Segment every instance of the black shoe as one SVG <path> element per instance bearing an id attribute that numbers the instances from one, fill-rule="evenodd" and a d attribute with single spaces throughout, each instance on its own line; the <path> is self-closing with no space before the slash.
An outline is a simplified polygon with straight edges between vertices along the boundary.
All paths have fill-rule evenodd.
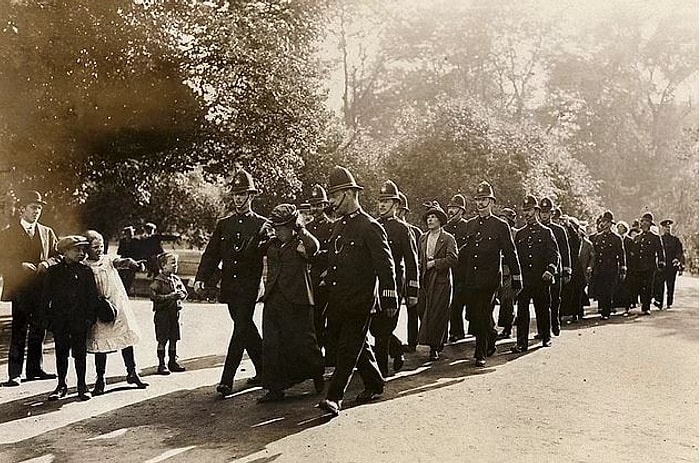
<path id="1" fill-rule="evenodd" d="M 78 391 L 78 399 L 81 401 L 87 401 L 91 399 L 91 397 L 87 389 L 82 389 Z"/>
<path id="2" fill-rule="evenodd" d="M 393 359 L 393 368 L 394 372 L 397 372 L 401 370 L 404 365 L 405 361 L 403 357 L 403 355 L 401 355 Z"/>
<path id="3" fill-rule="evenodd" d="M 57 375 L 52 373 L 48 373 L 42 370 L 39 370 L 34 372 L 28 373 L 26 378 L 28 381 L 37 380 L 43 380 L 56 379 Z"/>
<path id="4" fill-rule="evenodd" d="M 497 335 L 497 339 L 509 339 L 511 335 L 512 334 L 508 331 L 504 330 L 502 332 Z"/>
<path id="5" fill-rule="evenodd" d="M 435 361 L 439 360 L 439 354 L 437 350 L 430 349 L 429 360 L 431 361 Z"/>
<path id="6" fill-rule="evenodd" d="M 138 389 L 143 389 L 148 388 L 149 384 L 142 381 L 136 373 L 137 372 L 132 372 L 127 375 L 126 379 L 126 383 L 135 385 Z M 174 371 L 171 366 L 170 371 Z"/>
<path id="7" fill-rule="evenodd" d="M 479 367 L 485 367 L 486 365 L 486 360 L 484 359 L 477 359 L 475 363 L 476 366 Z"/>
<path id="8" fill-rule="evenodd" d="M 378 391 L 374 391 L 369 389 L 365 389 L 355 398 L 356 402 L 361 404 L 370 402 L 376 400 L 382 396 L 383 390 Z"/>
<path id="9" fill-rule="evenodd" d="M 324 390 L 325 386 L 325 380 L 322 374 L 313 379 L 314 383 L 314 388 L 316 392 L 320 394 Z"/>
<path id="10" fill-rule="evenodd" d="M 325 399 L 318 403 L 317 407 L 325 411 L 330 413 L 334 416 L 338 416 L 341 408 L 341 404 L 340 401 L 334 401 L 329 399 Z"/>
<path id="11" fill-rule="evenodd" d="M 262 380 L 260 376 L 258 375 L 255 376 L 250 378 L 248 378 L 245 383 L 251 386 L 259 386 L 262 384 Z"/>
<path id="12" fill-rule="evenodd" d="M 489 346 L 489 347 L 486 351 L 486 355 L 487 357 L 491 357 L 492 355 L 496 353 L 496 346 Z"/>
<path id="13" fill-rule="evenodd" d="M 3 383 L 2 384 L 3 387 L 16 387 L 20 386 L 21 382 L 20 378 L 12 378 L 7 381 Z"/>
<path id="14" fill-rule="evenodd" d="M 65 398 L 67 394 L 67 386 L 65 385 L 58 385 L 54 391 L 48 396 L 48 400 L 51 401 L 57 401 L 57 400 Z"/>
<path id="15" fill-rule="evenodd" d="M 263 396 L 258 398 L 256 402 L 261 403 L 275 402 L 282 401 L 285 397 L 285 393 L 282 391 L 269 391 Z"/>
<path id="16" fill-rule="evenodd" d="M 168 369 L 172 372 L 182 372 L 186 371 L 186 368 L 180 365 L 176 360 L 173 359 L 169 361 L 168 365 Z"/>
<path id="17" fill-rule="evenodd" d="M 653 301 L 654 306 L 655 306 L 660 309 L 662 308 L 662 303 L 656 300 Z"/>
<path id="18" fill-rule="evenodd" d="M 547 339 L 548 340 L 543 340 L 542 345 L 542 347 L 551 347 L 552 345 L 552 344 L 551 340 Z"/>
<path id="19" fill-rule="evenodd" d="M 105 390 L 105 382 L 103 377 L 99 375 L 94 385 L 92 392 L 92 396 L 96 396 L 103 395 Z"/>
<path id="20" fill-rule="evenodd" d="M 542 337 L 538 332 L 534 337 L 534 339 L 541 339 Z"/>
<path id="21" fill-rule="evenodd" d="M 220 394 L 224 398 L 232 393 L 232 386 L 224 384 L 219 384 L 216 389 L 216 392 Z"/>
<path id="22" fill-rule="evenodd" d="M 408 353 L 415 352 L 416 350 L 416 345 L 406 344 L 401 346 L 404 353 Z"/>
<path id="23" fill-rule="evenodd" d="M 607 316 L 603 315 L 602 317 L 601 315 L 601 320 L 609 320 L 609 316 Z"/>
<path id="24" fill-rule="evenodd" d="M 510 350 L 513 353 L 522 353 L 527 351 L 527 347 L 526 346 L 522 346 L 515 344 L 517 345 L 512 346 Z"/>
<path id="25" fill-rule="evenodd" d="M 165 375 L 170 375 L 170 371 L 168 369 L 164 364 L 160 364 L 157 368 L 157 374 L 167 376 Z"/>
<path id="26" fill-rule="evenodd" d="M 553 335 L 558 337 L 560 335 L 560 331 L 561 331 L 559 326 L 555 327 L 552 327 L 552 333 Z"/>
<path id="27" fill-rule="evenodd" d="M 643 310 L 642 313 L 644 315 L 651 315 L 651 312 L 648 308 L 647 310 Z"/>

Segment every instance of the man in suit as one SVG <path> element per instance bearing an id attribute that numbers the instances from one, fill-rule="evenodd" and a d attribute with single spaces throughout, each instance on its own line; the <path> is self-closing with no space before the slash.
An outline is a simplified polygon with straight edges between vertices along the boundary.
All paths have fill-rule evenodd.
<path id="1" fill-rule="evenodd" d="M 409 227 L 395 216 L 400 203 L 399 190 L 394 182 L 387 180 L 380 190 L 378 208 L 380 216 L 377 220 L 386 231 L 395 267 L 396 285 L 399 302 L 406 295 L 408 307 L 417 304 L 418 296 L 418 257 L 417 244 Z M 373 318 L 370 327 L 370 331 L 375 338 L 375 353 L 380 370 L 384 377 L 388 377 L 388 356 L 393 357 L 393 366 L 395 372 L 400 370 L 404 363 L 402 345 L 400 341 L 393 333 L 398 322 L 398 311 L 391 319 L 383 312 Z"/>
<path id="2" fill-rule="evenodd" d="M 216 391 L 224 397 L 232 392 L 234 377 L 242 359 L 243 354 L 246 350 L 256 369 L 256 376 L 248 380 L 248 384 L 259 385 L 262 371 L 262 340 L 253 318 L 263 269 L 264 243 L 269 238 L 262 226 L 267 222 L 266 218 L 252 211 L 251 204 L 257 191 L 252 176 L 246 171 L 242 169 L 235 173 L 232 190 L 235 210 L 233 214 L 219 221 L 201 258 L 194 285 L 195 291 L 202 292 L 205 282 L 212 282 L 221 263 L 221 283 L 219 301 L 228 305 L 229 314 L 233 321 L 234 327 L 228 349 L 220 382 Z"/>
<path id="3" fill-rule="evenodd" d="M 534 305 L 537 325 L 543 347 L 551 347 L 550 330 L 550 286 L 555 282 L 555 275 L 559 266 L 559 257 L 557 245 L 552 230 L 538 222 L 538 212 L 539 206 L 535 197 L 528 194 L 523 201 L 522 210 L 526 224 L 516 232 L 515 239 L 518 257 L 522 267 L 523 288 L 517 299 L 517 344 L 511 348 L 511 352 L 517 353 L 524 352 L 528 349 L 529 326 L 530 320 L 529 304 L 532 299 Z"/>
<path id="4" fill-rule="evenodd" d="M 376 399 L 384 392 L 384 380 L 367 341 L 367 335 L 372 313 L 385 312 L 386 317 L 393 318 L 398 310 L 394 265 L 386 233 L 380 224 L 363 211 L 359 203 L 358 194 L 363 188 L 357 184 L 351 173 L 345 167 L 335 166 L 329 175 L 328 192 L 331 206 L 338 217 L 329 241 L 328 272 L 325 281 L 328 288 L 328 306 L 327 310 L 329 339 L 334 342 L 336 355 L 335 367 L 326 396 L 317 406 L 335 416 L 341 408 L 343 399 L 356 366 L 366 388 L 357 397 L 357 402 L 363 403 Z"/>
<path id="5" fill-rule="evenodd" d="M 449 341 L 454 342 L 465 337 L 464 323 L 465 307 L 465 303 L 463 295 L 464 278 L 460 273 L 460 268 L 455 268 L 455 277 L 452 300 L 450 307 L 449 336 Z M 466 198 L 460 194 L 455 194 L 450 200 L 447 207 L 448 220 L 443 229 L 454 236 L 458 250 L 466 243 L 467 229 L 466 227 L 467 221 L 464 217 L 466 213 Z"/>
<path id="6" fill-rule="evenodd" d="M 475 357 L 477 366 L 486 366 L 486 357 L 495 354 L 497 334 L 493 317 L 493 302 L 501 281 L 501 259 L 510 268 L 512 289 L 517 292 L 522 288 L 520 266 L 508 223 L 492 214 L 492 210 L 495 200 L 493 189 L 488 182 L 483 182 L 478 185 L 474 199 L 476 203 L 478 215 L 467 222 L 467 235 L 465 243 L 459 251 L 459 263 L 462 267 L 461 273 L 464 279 L 465 299 L 470 312 L 470 323 L 474 325 L 474 333 L 476 337 Z"/>
<path id="7" fill-rule="evenodd" d="M 25 344 L 27 347 L 26 380 L 56 378 L 56 374 L 46 373 L 43 369 L 43 343 L 46 331 L 36 318 L 38 308 L 42 274 L 49 266 L 57 263 L 55 246 L 57 241 L 54 231 L 38 222 L 45 204 L 39 191 L 24 191 L 18 199 L 19 218 L 6 229 L 0 232 L 0 240 L 4 247 L 0 260 L 0 271 L 4 278 L 3 301 L 12 301 L 12 325 L 8 364 L 9 378 L 3 385 L 7 387 L 19 386 L 25 354 Z"/>
<path id="8" fill-rule="evenodd" d="M 411 306 L 412 300 L 406 300 L 407 314 L 407 343 L 402 346 L 404 352 L 415 352 L 417 344 L 419 317 L 418 314 L 417 302 Z M 419 227 L 409 223 L 406 219 L 407 214 L 410 210 L 407 198 L 402 192 L 399 192 L 399 197 L 400 203 L 396 213 L 397 218 L 408 226 L 417 244 L 423 232 Z"/>
<path id="9" fill-rule="evenodd" d="M 682 243 L 678 237 L 671 234 L 671 227 L 674 222 L 670 219 L 666 219 L 660 222 L 660 226 L 661 238 L 667 263 L 668 263 L 663 270 L 658 272 L 658 277 L 655 283 L 655 305 L 659 308 L 663 308 L 664 290 L 664 286 L 667 292 L 666 299 L 666 305 L 670 310 L 674 301 L 675 283 L 677 274 L 682 274 L 685 265 L 685 261 Z"/>

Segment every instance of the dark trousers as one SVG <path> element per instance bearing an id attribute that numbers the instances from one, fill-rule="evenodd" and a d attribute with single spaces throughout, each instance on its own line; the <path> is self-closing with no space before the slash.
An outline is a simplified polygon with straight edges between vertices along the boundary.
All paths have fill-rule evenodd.
<path id="1" fill-rule="evenodd" d="M 651 270 L 631 272 L 630 277 L 632 278 L 631 285 L 633 293 L 638 294 L 639 293 L 642 311 L 646 311 L 650 310 L 653 287 L 654 269 Z"/>
<path id="2" fill-rule="evenodd" d="M 407 343 L 409 347 L 415 348 L 417 345 L 418 331 L 419 327 L 418 304 L 411 306 L 407 306 Z"/>
<path id="3" fill-rule="evenodd" d="M 247 351 L 250 358 L 254 365 L 256 370 L 256 374 L 262 374 L 262 364 L 263 360 L 262 356 L 263 348 L 262 339 L 256 326 L 253 319 L 257 294 L 255 294 L 246 298 L 242 298 L 233 303 L 228 304 L 229 313 L 234 323 L 234 327 L 231 339 L 228 348 L 221 379 L 221 384 L 232 386 L 235 374 L 239 366 L 243 356 L 244 351 Z"/>
<path id="4" fill-rule="evenodd" d="M 508 278 L 498 290 L 499 307 L 498 322 L 498 326 L 502 327 L 504 332 L 511 333 L 514 319 L 514 306 L 513 293 L 510 278 Z"/>
<path id="5" fill-rule="evenodd" d="M 399 314 L 398 311 L 394 317 L 387 317 L 384 312 L 381 312 L 371 319 L 370 324 L 370 331 L 375 340 L 375 344 L 374 349 L 377 363 L 381 373 L 385 378 L 388 374 L 388 357 L 396 358 L 402 356 L 402 346 L 400 340 L 393 334 L 398 322 Z"/>
<path id="6" fill-rule="evenodd" d="M 27 349 L 27 355 L 26 374 L 31 375 L 42 370 L 43 356 L 43 343 L 46 332 L 38 323 L 35 323 L 31 314 L 34 309 L 34 304 L 28 300 L 19 297 L 12 302 L 12 323 L 10 345 L 8 363 L 9 379 L 21 377 L 25 355 L 25 345 Z"/>
<path id="7" fill-rule="evenodd" d="M 326 347 L 326 317 L 325 313 L 327 302 L 327 294 L 325 288 L 318 286 L 314 286 L 313 291 L 315 305 L 314 306 L 314 325 L 315 333 L 318 345 L 321 348 Z"/>
<path id="8" fill-rule="evenodd" d="M 464 289 L 456 285 L 455 286 L 452 301 L 450 305 L 449 332 L 450 336 L 460 339 L 465 337 L 464 324 L 465 310 L 464 296 Z"/>
<path id="9" fill-rule="evenodd" d="M 66 385 L 66 378 L 68 370 L 68 358 L 72 353 L 76 374 L 78 391 L 86 391 L 86 364 L 87 352 L 86 347 L 87 331 L 76 331 L 68 329 L 62 329 L 53 331 L 55 345 L 56 363 L 58 382 L 59 385 Z"/>
<path id="10" fill-rule="evenodd" d="M 543 341 L 547 341 L 551 338 L 550 329 L 551 323 L 550 318 L 551 314 L 550 309 L 550 288 L 545 282 L 530 286 L 526 285 L 518 295 L 517 304 L 517 345 L 523 347 L 527 348 L 528 344 L 530 317 L 529 306 L 531 299 L 535 309 L 537 327 Z"/>
<path id="11" fill-rule="evenodd" d="M 495 346 L 497 335 L 493 318 L 493 303 L 497 286 L 487 288 L 469 288 L 465 289 L 465 293 L 470 311 L 470 325 L 473 329 L 476 340 L 475 356 L 476 360 L 485 359 L 488 348 Z"/>
<path id="12" fill-rule="evenodd" d="M 135 279 L 136 270 L 130 269 L 118 269 L 118 273 L 121 279 L 126 291 L 128 295 L 132 295 L 132 286 Z"/>
<path id="13" fill-rule="evenodd" d="M 367 335 L 370 322 L 370 317 L 360 317 L 347 319 L 333 318 L 328 320 L 329 340 L 333 339 L 336 346 L 336 367 L 331 378 L 327 396 L 329 400 L 338 401 L 342 400 L 351 380 L 355 366 L 366 388 L 377 392 L 383 390 L 384 380 L 375 359 L 374 355 L 367 342 Z"/>
<path id="14" fill-rule="evenodd" d="M 663 304 L 664 296 L 664 292 L 666 292 L 666 305 L 670 307 L 673 305 L 674 299 L 675 285 L 677 274 L 677 269 L 671 266 L 667 266 L 662 270 L 658 271 L 655 276 L 654 285 L 654 298 L 659 304 Z"/>
<path id="15" fill-rule="evenodd" d="M 557 276 L 556 275 L 554 284 L 549 285 L 550 297 L 550 307 L 551 329 L 554 333 L 559 333 L 560 329 L 560 309 L 561 305 L 562 283 L 561 277 Z"/>
<path id="16" fill-rule="evenodd" d="M 129 346 L 121 350 L 121 354 L 128 374 L 134 373 L 136 367 L 133 346 Z M 99 378 L 105 375 L 107 358 L 107 353 L 95 353 L 95 361 L 96 373 Z"/>
<path id="17" fill-rule="evenodd" d="M 598 308 L 603 317 L 609 317 L 610 315 L 613 304 L 613 298 L 615 291 L 618 276 L 616 270 L 611 272 L 600 272 L 596 277 L 597 281 L 596 288 L 598 303 Z"/>

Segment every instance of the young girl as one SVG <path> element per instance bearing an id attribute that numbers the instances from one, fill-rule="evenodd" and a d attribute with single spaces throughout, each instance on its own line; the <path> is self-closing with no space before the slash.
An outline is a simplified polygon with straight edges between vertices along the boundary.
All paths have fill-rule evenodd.
<path id="1" fill-rule="evenodd" d="M 324 370 L 322 355 L 315 337 L 313 299 L 310 273 L 307 266 L 309 258 L 316 254 L 320 244 L 300 223 L 299 214 L 294 205 L 282 203 L 273 209 L 270 216 L 271 224 L 265 224 L 265 228 L 274 227 L 274 237 L 269 243 L 267 254 L 267 277 L 263 318 L 263 371 L 262 386 L 269 391 L 258 402 L 278 401 L 284 398 L 284 390 L 307 379 L 313 379 L 316 391 L 320 393 L 324 386 L 323 376 Z"/>
<path id="2" fill-rule="evenodd" d="M 143 265 L 130 258 L 122 258 L 109 256 L 104 254 L 104 240 L 101 234 L 93 230 L 88 230 L 85 235 L 89 243 L 86 263 L 93 272 L 97 285 L 99 296 L 106 298 L 117 308 L 116 318 L 110 322 L 104 322 L 98 319 L 88 335 L 87 344 L 87 351 L 95 354 L 95 364 L 97 378 L 92 392 L 93 396 L 104 394 L 107 353 L 114 352 L 120 349 L 127 372 L 126 382 L 140 389 L 146 388 L 148 384 L 141 381 L 136 371 L 136 367 L 133 347 L 139 340 L 139 333 L 134 315 L 130 307 L 126 290 L 117 269 L 143 269 Z"/>
<path id="3" fill-rule="evenodd" d="M 188 295 L 185 286 L 176 274 L 178 266 L 178 256 L 171 252 L 165 252 L 158 255 L 156 260 L 159 268 L 159 273 L 150 285 L 151 297 L 153 304 L 156 339 L 158 343 L 157 352 L 159 363 L 157 373 L 161 375 L 168 375 L 172 372 L 181 372 L 186 370 L 177 361 L 176 344 L 180 337 L 179 314 L 183 304 Z M 165 362 L 165 354 L 166 344 L 168 345 L 169 359 L 167 368 Z"/>

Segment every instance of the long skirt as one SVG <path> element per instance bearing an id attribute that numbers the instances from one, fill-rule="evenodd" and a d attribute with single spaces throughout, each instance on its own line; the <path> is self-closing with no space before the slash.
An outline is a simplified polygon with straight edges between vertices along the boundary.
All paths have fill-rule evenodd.
<path id="1" fill-rule="evenodd" d="M 418 343 L 422 345 L 427 345 L 434 349 L 441 350 L 445 343 L 449 319 L 449 308 L 451 300 L 451 284 L 447 282 L 443 284 L 437 283 L 425 289 L 421 288 L 419 302 L 420 327 L 418 335 Z"/>
<path id="2" fill-rule="evenodd" d="M 302 305 L 289 303 L 281 292 L 275 291 L 266 299 L 263 314 L 263 371 L 262 386 L 266 389 L 272 391 L 282 391 L 305 380 L 316 378 L 324 374 L 324 366 L 321 351 L 317 344 L 314 325 L 314 310 L 312 305 Z"/>

